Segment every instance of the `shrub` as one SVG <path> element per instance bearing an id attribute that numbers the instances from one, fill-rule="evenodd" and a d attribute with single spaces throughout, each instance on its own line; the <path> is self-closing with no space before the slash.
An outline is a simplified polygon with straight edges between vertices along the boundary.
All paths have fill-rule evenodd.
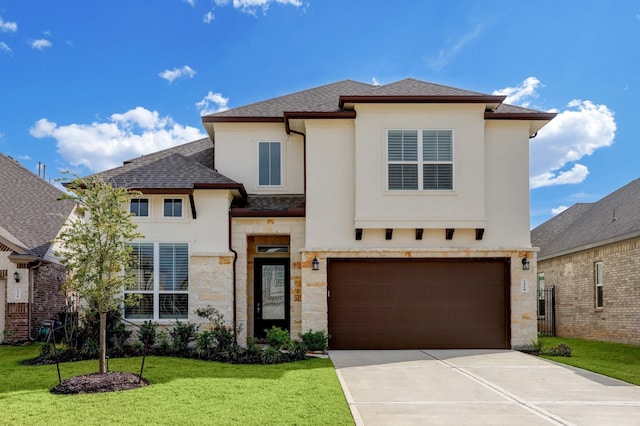
<path id="1" fill-rule="evenodd" d="M 325 351 L 328 347 L 328 343 L 329 335 L 324 331 L 315 331 L 309 330 L 309 331 L 300 335 L 303 343 L 307 346 L 308 350 L 313 351 Z"/>
<path id="2" fill-rule="evenodd" d="M 195 312 L 198 317 L 207 319 L 209 323 L 207 332 L 208 336 L 203 336 L 202 339 L 212 338 L 212 343 L 218 352 L 232 350 L 237 345 L 235 341 L 235 334 L 232 326 L 225 325 L 224 316 L 217 309 L 209 305 L 198 308 Z"/>
<path id="3" fill-rule="evenodd" d="M 179 355 L 186 356 L 189 354 L 189 344 L 195 339 L 195 335 L 199 326 L 188 321 L 184 323 L 178 320 L 177 321 L 173 329 L 169 331 L 172 341 L 171 348 L 172 352 Z"/>
<path id="4" fill-rule="evenodd" d="M 143 346 L 148 345 L 149 347 L 155 344 L 157 339 L 157 324 L 149 321 L 143 323 L 140 327 L 138 331 L 138 337 L 139 341 Z"/>
<path id="5" fill-rule="evenodd" d="M 550 356 L 554 356 L 571 357 L 572 350 L 570 346 L 564 343 L 561 343 L 556 346 L 550 348 L 545 351 L 544 350 L 544 354 Z"/>
<path id="6" fill-rule="evenodd" d="M 306 359 L 306 355 L 308 347 L 304 342 L 298 341 L 293 341 L 289 343 L 288 352 L 288 359 L 291 361 L 295 361 L 302 360 Z"/>
<path id="7" fill-rule="evenodd" d="M 290 341 L 290 336 L 289 331 L 275 326 L 270 329 L 266 329 L 266 340 L 267 344 L 273 348 L 277 349 L 281 349 L 285 348 L 289 345 Z"/>
<path id="8" fill-rule="evenodd" d="M 282 357 L 282 353 L 276 348 L 271 346 L 263 350 L 262 355 L 262 364 L 275 364 L 281 362 Z"/>

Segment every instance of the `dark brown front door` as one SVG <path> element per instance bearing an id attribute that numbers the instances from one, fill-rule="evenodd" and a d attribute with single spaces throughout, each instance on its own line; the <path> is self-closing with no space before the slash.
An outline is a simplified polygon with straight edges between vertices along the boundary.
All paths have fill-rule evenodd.
<path id="1" fill-rule="evenodd" d="M 401 349 L 450 348 L 510 348 L 509 259 L 330 259 L 328 263 L 328 294 L 330 349 Z"/>
<path id="2" fill-rule="evenodd" d="M 289 258 L 256 258 L 254 261 L 254 337 L 261 338 L 265 336 L 265 330 L 274 326 L 289 330 L 290 311 L 289 310 L 290 262 Z"/>

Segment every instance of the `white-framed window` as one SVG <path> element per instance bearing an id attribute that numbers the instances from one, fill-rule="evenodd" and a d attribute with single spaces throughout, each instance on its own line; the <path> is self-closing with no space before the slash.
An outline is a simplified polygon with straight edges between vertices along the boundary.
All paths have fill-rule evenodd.
<path id="1" fill-rule="evenodd" d="M 603 278 L 604 272 L 604 267 L 603 262 L 594 262 L 594 272 L 595 294 L 595 309 L 602 309 L 604 305 L 603 297 L 604 293 L 603 290 L 604 282 Z"/>
<path id="2" fill-rule="evenodd" d="M 387 133 L 387 189 L 391 191 L 404 190 L 453 190 L 453 130 L 433 130 L 389 129 Z"/>
<path id="3" fill-rule="evenodd" d="M 132 285 L 124 289 L 125 296 L 130 295 L 139 295 L 139 305 L 132 307 L 125 307 L 124 318 L 129 319 L 159 320 L 166 319 L 188 319 L 189 305 L 188 301 L 189 291 L 189 248 L 188 243 L 145 243 L 131 243 L 132 250 L 131 263 L 127 272 L 132 274 L 135 279 Z"/>
<path id="4" fill-rule="evenodd" d="M 184 203 L 182 198 L 163 198 L 163 217 L 168 218 L 183 218 L 183 205 Z"/>
<path id="5" fill-rule="evenodd" d="M 277 141 L 262 141 L 258 143 L 258 186 L 282 186 L 282 143 Z"/>
<path id="6" fill-rule="evenodd" d="M 130 213 L 137 217 L 149 217 L 149 199 L 145 198 L 135 198 L 130 200 Z"/>
<path id="7" fill-rule="evenodd" d="M 546 307 L 545 278 L 544 273 L 539 273 L 537 277 L 538 307 L 538 317 L 543 318 L 546 314 Z"/>

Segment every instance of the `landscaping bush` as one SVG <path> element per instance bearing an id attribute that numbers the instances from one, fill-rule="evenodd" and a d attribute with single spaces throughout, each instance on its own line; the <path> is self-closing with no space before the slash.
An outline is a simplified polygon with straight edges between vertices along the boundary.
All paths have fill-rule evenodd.
<path id="1" fill-rule="evenodd" d="M 329 335 L 324 331 L 315 331 L 309 330 L 309 331 L 300 335 L 302 341 L 310 351 L 324 351 L 328 349 L 328 343 Z"/>
<path id="2" fill-rule="evenodd" d="M 275 326 L 270 329 L 266 329 L 266 340 L 267 344 L 273 348 L 278 349 L 282 349 L 287 347 L 291 341 L 289 331 Z"/>
<path id="3" fill-rule="evenodd" d="M 189 356 L 190 353 L 189 348 L 189 344 L 195 340 L 195 336 L 199 326 L 193 323 L 187 322 L 184 323 L 178 320 L 177 321 L 173 329 L 169 331 L 172 340 L 171 345 L 171 351 L 175 354 L 182 356 Z"/>
<path id="4" fill-rule="evenodd" d="M 544 354 L 550 356 L 554 356 L 571 357 L 572 350 L 570 346 L 564 343 L 561 343 L 556 346 L 554 346 L 544 351 Z"/>
<path id="5" fill-rule="evenodd" d="M 143 323 L 140 327 L 138 331 L 138 340 L 143 346 L 148 345 L 149 347 L 155 345 L 157 338 L 157 324 L 149 321 Z"/>

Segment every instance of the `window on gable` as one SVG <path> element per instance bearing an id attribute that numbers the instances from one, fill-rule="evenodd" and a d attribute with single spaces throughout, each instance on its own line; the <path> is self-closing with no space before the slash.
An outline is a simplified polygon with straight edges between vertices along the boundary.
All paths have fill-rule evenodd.
<path id="1" fill-rule="evenodd" d="M 453 139 L 451 130 L 389 130 L 387 136 L 388 190 L 453 190 Z"/>
<path id="2" fill-rule="evenodd" d="M 258 186 L 282 186 L 281 147 L 281 142 L 258 142 Z"/>
<path id="3" fill-rule="evenodd" d="M 163 217 L 182 217 L 182 208 L 183 200 L 179 198 L 172 198 L 168 199 L 163 199 Z"/>
<path id="4" fill-rule="evenodd" d="M 595 268 L 594 274 L 595 288 L 595 308 L 599 309 L 603 308 L 603 262 L 597 262 L 594 264 Z"/>
<path id="5" fill-rule="evenodd" d="M 130 295 L 138 295 L 139 305 L 132 307 L 125 307 L 125 319 L 183 319 L 188 318 L 189 261 L 188 248 L 188 243 L 132 243 L 131 262 L 127 271 L 134 276 L 134 283 L 124 289 L 125 296 Z"/>
<path id="6" fill-rule="evenodd" d="M 130 213 L 137 217 L 149 217 L 149 199 L 139 198 L 141 199 L 130 199 Z"/>

